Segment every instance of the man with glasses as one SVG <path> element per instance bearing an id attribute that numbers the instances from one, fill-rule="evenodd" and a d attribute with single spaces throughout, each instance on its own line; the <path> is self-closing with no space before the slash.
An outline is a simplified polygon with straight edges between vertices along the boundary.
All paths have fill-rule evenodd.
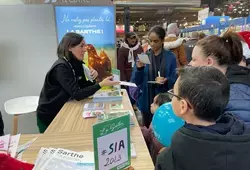
<path id="1" fill-rule="evenodd" d="M 248 170 L 250 166 L 250 131 L 243 122 L 235 118 L 232 114 L 223 112 L 229 100 L 230 85 L 225 75 L 217 69 L 213 67 L 201 66 L 203 67 L 188 67 L 179 70 L 179 77 L 176 82 L 173 89 L 168 92 L 172 100 L 173 110 L 177 116 L 185 120 L 186 124 L 173 135 L 171 146 L 163 151 L 158 157 L 155 169 L 160 170 L 233 170 L 237 169 Z"/>

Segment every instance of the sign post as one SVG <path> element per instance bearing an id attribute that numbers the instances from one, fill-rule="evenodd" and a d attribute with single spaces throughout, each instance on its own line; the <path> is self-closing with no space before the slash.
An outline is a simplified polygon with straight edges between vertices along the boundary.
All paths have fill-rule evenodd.
<path id="1" fill-rule="evenodd" d="M 94 148 L 95 166 L 95 170 L 117 170 L 126 168 L 130 166 L 131 164 L 131 159 L 130 138 L 130 114 L 108 120 L 99 123 L 94 125 L 93 128 L 93 140 Z"/>

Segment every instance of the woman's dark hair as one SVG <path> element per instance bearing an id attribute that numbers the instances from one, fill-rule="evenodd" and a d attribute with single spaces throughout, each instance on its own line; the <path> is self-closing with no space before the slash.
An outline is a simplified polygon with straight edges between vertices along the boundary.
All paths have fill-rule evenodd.
<path id="1" fill-rule="evenodd" d="M 168 97 L 170 96 L 166 93 L 159 93 L 157 96 L 156 100 L 156 104 L 159 106 L 160 106 L 167 102 L 170 102 L 172 100 Z"/>
<path id="2" fill-rule="evenodd" d="M 215 35 L 209 36 L 199 41 L 196 45 L 202 48 L 202 50 L 204 53 L 206 57 L 213 56 L 214 56 L 217 61 L 219 65 L 225 65 L 238 64 L 241 62 L 243 55 L 243 51 L 242 47 L 241 38 L 235 33 L 231 32 L 227 32 L 221 37 Z"/>
<path id="3" fill-rule="evenodd" d="M 157 25 L 153 27 L 152 27 L 149 32 L 148 35 L 149 35 L 153 32 L 157 34 L 161 40 L 164 40 L 166 35 L 166 33 L 163 27 L 158 25 Z"/>
<path id="4" fill-rule="evenodd" d="M 64 36 L 60 42 L 57 49 L 57 54 L 59 58 L 61 58 L 65 57 L 69 60 L 71 59 L 72 53 L 69 49 L 76 46 L 80 44 L 84 38 L 84 37 L 79 34 L 71 32 L 64 35 Z"/>

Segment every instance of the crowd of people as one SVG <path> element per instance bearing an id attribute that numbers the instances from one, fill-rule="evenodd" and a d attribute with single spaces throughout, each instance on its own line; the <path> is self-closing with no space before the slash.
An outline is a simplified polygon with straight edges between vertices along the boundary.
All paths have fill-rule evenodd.
<path id="1" fill-rule="evenodd" d="M 117 60 L 117 66 L 121 73 L 121 80 L 135 83 L 137 88 L 127 88 L 131 101 L 142 114 L 143 122 L 141 129 L 155 165 L 155 170 L 174 170 L 178 169 L 199 170 L 219 169 L 224 170 L 234 170 L 241 166 L 240 170 L 248 170 L 250 163 L 250 70 L 247 66 L 250 58 L 249 51 L 250 44 L 249 39 L 249 32 L 239 33 L 228 31 L 221 36 L 213 35 L 209 36 L 196 32 L 192 33 L 191 38 L 185 43 L 179 36 L 179 30 L 176 23 L 168 25 L 167 30 L 160 26 L 153 26 L 148 33 L 148 38 L 141 43 L 136 33 L 132 32 L 127 33 L 118 51 Z M 120 83 L 113 80 L 111 75 L 100 82 L 95 81 L 98 75 L 97 71 L 89 69 L 93 82 L 85 78 L 83 65 L 83 58 L 86 51 L 86 43 L 83 36 L 75 33 L 67 33 L 60 42 L 57 51 L 58 59 L 47 73 L 41 93 L 37 110 L 37 124 L 40 132 L 43 133 L 63 106 L 69 99 L 82 100 L 92 95 L 104 86 L 113 86 Z M 167 148 L 160 143 L 154 135 L 151 124 L 153 115 L 162 104 L 171 101 L 175 114 L 186 122 L 174 135 L 171 146 Z M 148 57 L 151 64 L 146 64 L 140 61 L 137 56 L 144 52 Z M 3 123 L 0 113 L 0 135 L 3 135 Z"/>
<path id="2" fill-rule="evenodd" d="M 145 64 L 139 61 L 137 57 L 138 52 L 131 53 L 135 45 L 139 43 L 139 38 L 133 33 L 134 43 L 130 43 L 126 49 L 129 53 L 133 54 L 133 61 L 128 61 L 128 55 L 121 54 L 122 49 L 118 51 L 118 68 L 123 72 L 128 72 L 120 65 L 129 65 L 131 70 L 133 69 L 132 76 L 122 80 L 136 82 L 138 89 L 127 89 L 142 114 L 143 120 L 142 131 L 146 141 L 157 170 L 170 169 L 188 169 L 192 170 L 209 169 L 235 169 L 239 166 L 246 167 L 250 165 L 247 160 L 250 158 L 250 123 L 250 70 L 248 66 L 250 58 L 249 52 L 250 52 L 249 32 L 237 33 L 229 30 L 224 34 L 219 36 L 215 35 L 207 36 L 203 33 L 193 32 L 189 40 L 185 42 L 179 36 L 179 31 L 177 24 L 173 23 L 165 30 L 160 26 L 155 26 L 149 31 L 147 40 L 142 40 L 142 50 L 139 46 L 141 52 L 143 50 L 148 56 L 151 64 Z M 153 132 L 151 123 L 153 115 L 158 107 L 164 103 L 170 101 L 172 98 L 172 103 L 175 114 L 184 120 L 185 124 L 181 129 L 177 131 L 172 139 L 172 144 L 170 148 L 165 148 L 156 138 Z M 128 41 L 126 36 L 124 41 Z M 231 158 L 226 161 L 229 156 Z"/>

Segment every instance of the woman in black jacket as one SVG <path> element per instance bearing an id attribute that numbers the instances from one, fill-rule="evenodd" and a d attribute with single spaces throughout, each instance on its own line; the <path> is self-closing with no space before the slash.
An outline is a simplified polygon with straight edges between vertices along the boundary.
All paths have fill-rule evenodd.
<path id="1" fill-rule="evenodd" d="M 86 79 L 84 72 L 84 66 L 83 59 L 85 51 L 86 44 L 84 39 L 81 35 L 74 33 L 67 33 L 63 38 L 60 43 L 57 50 L 57 54 L 59 59 L 54 63 L 52 67 L 47 74 L 45 80 L 40 96 L 39 103 L 37 110 L 37 124 L 39 128 L 40 133 L 43 133 L 49 125 L 66 102 L 70 99 L 81 100 L 88 97 L 92 95 L 102 87 L 105 86 L 112 86 L 120 83 L 112 81 L 112 76 L 108 77 L 98 84 L 95 81 L 92 82 Z M 97 77 L 98 73 L 94 70 L 90 69 L 90 75 L 94 81 Z"/>

